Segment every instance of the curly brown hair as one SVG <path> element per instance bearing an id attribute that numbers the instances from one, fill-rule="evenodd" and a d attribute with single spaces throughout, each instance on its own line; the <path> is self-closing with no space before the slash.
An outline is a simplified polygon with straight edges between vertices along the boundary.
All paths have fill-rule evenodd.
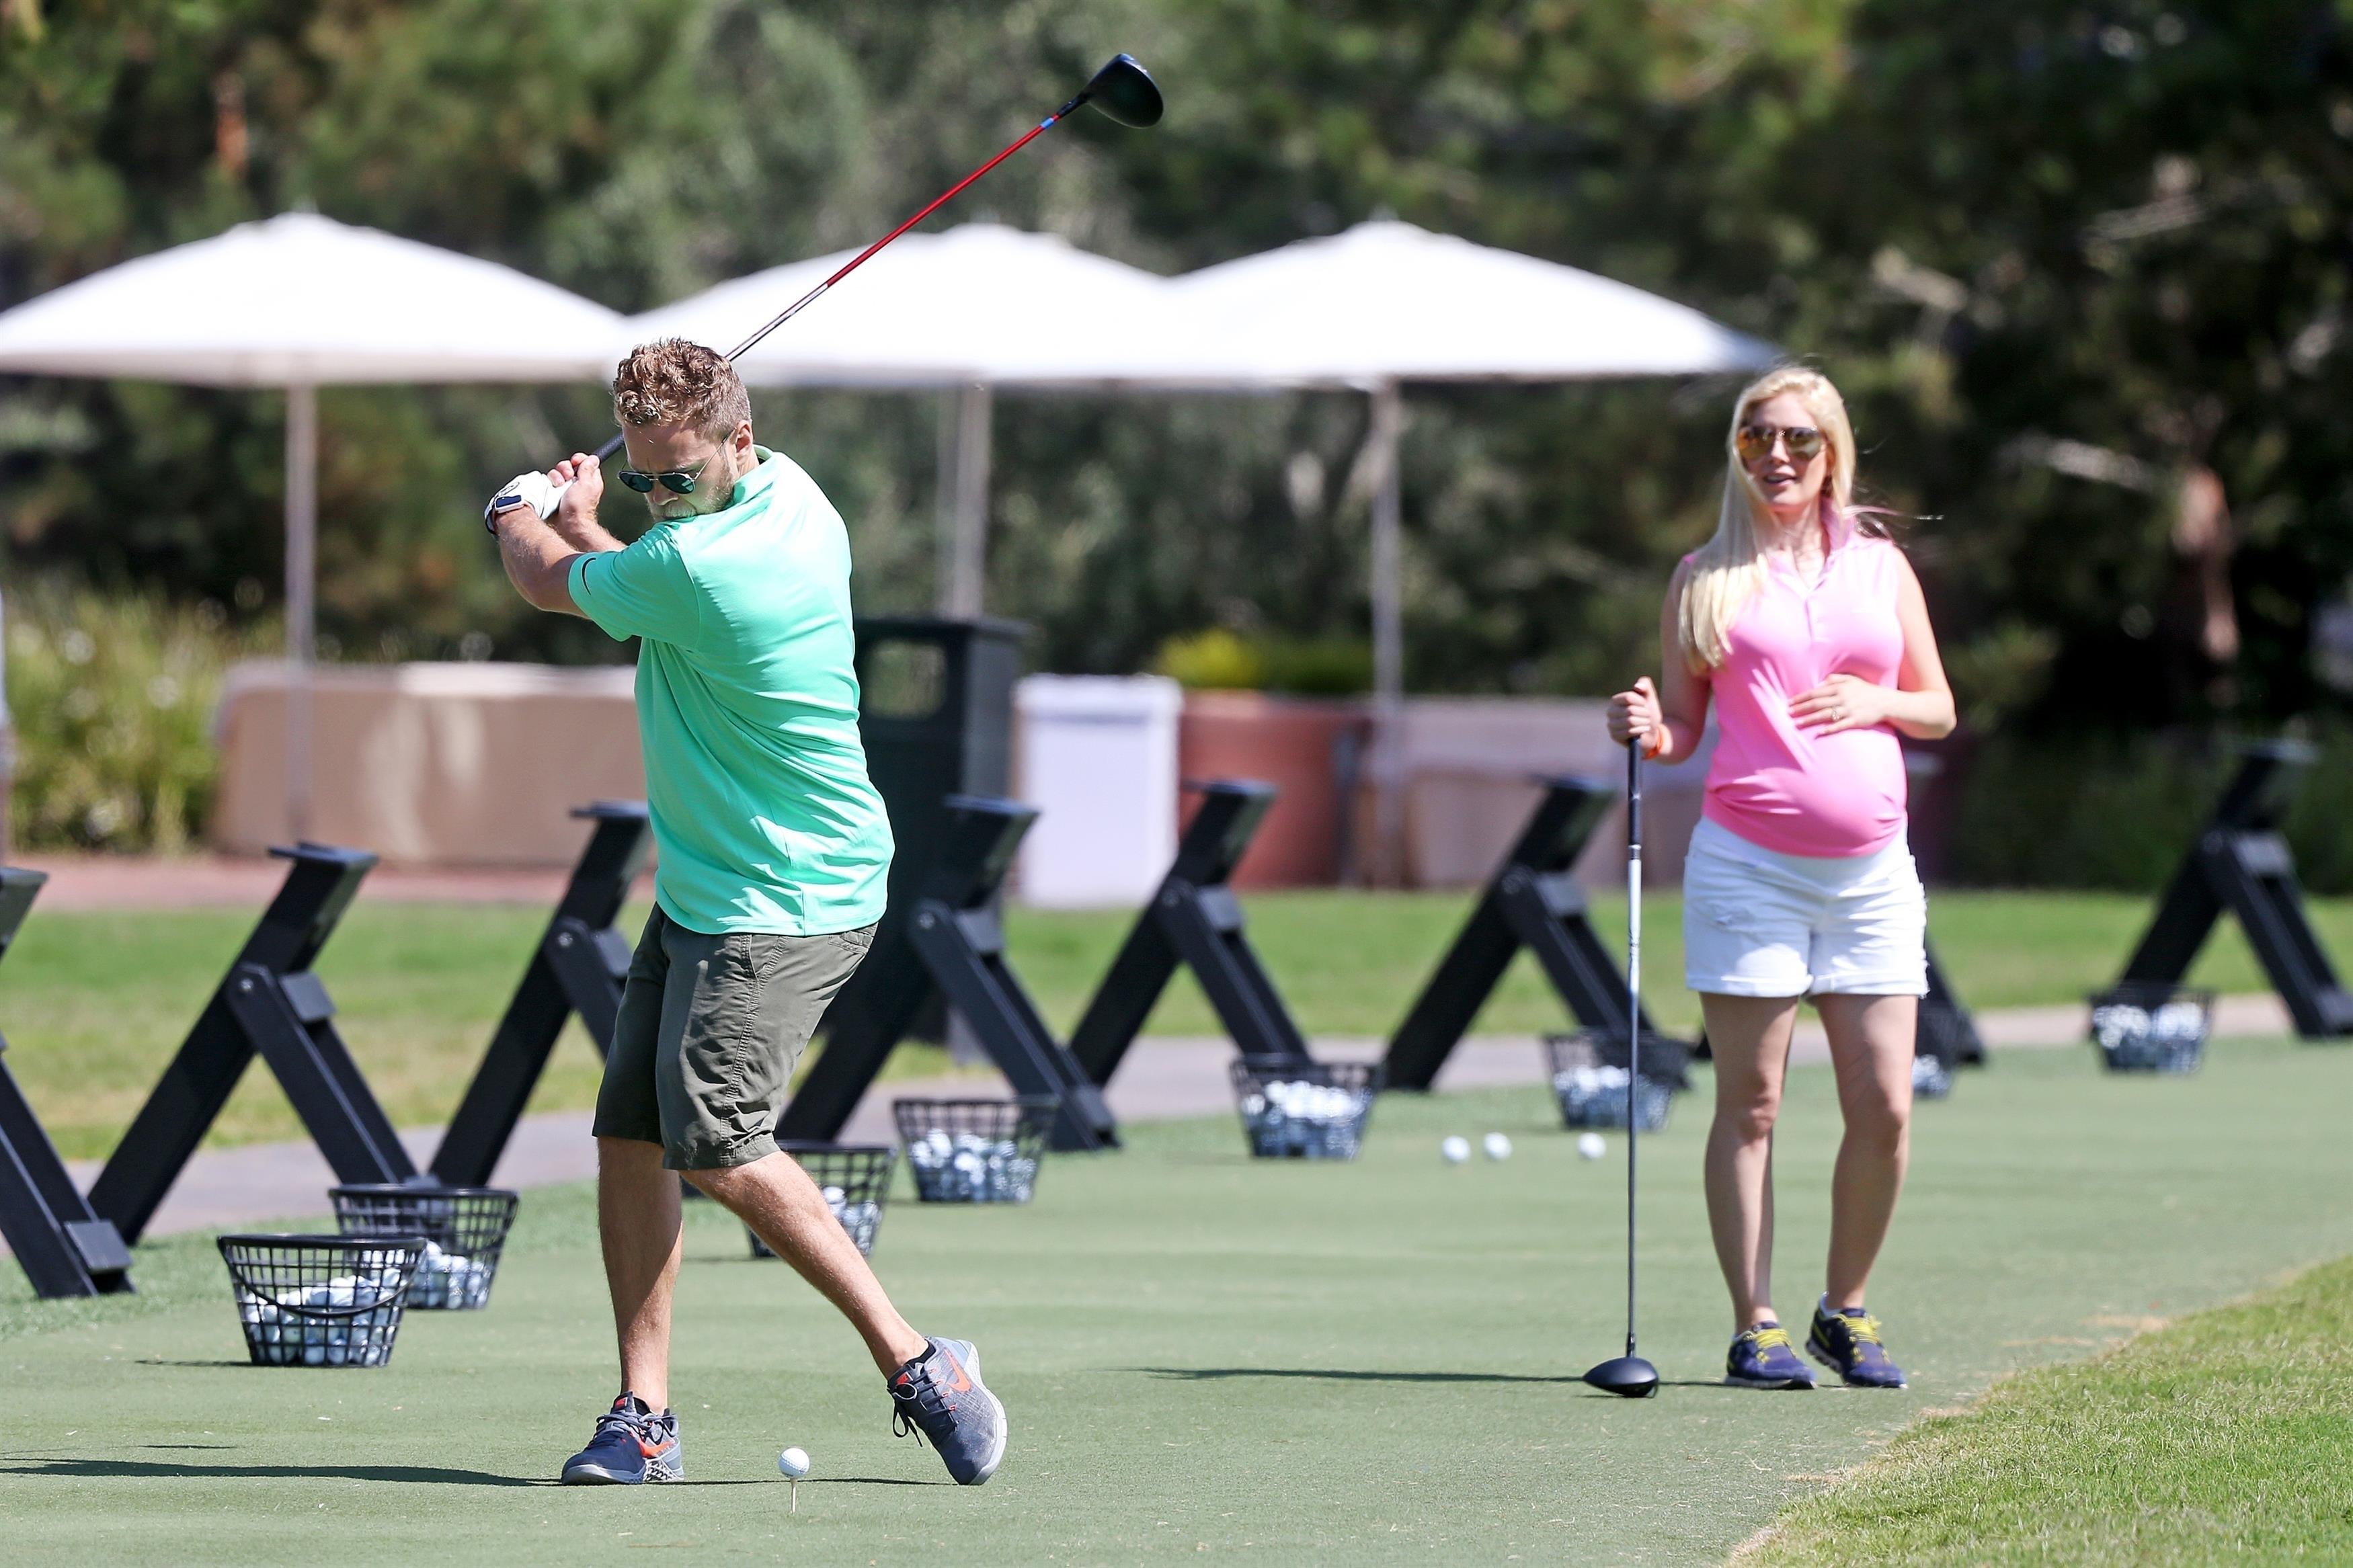
<path id="1" fill-rule="evenodd" d="M 722 354 L 707 347 L 674 337 L 637 346 L 619 363 L 613 383 L 615 416 L 625 425 L 690 424 L 720 441 L 750 419 L 749 397 L 738 373 Z"/>

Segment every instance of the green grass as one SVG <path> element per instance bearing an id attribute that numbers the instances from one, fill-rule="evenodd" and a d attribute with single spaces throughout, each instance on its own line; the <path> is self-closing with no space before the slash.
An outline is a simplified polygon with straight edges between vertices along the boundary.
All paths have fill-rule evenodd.
<path id="1" fill-rule="evenodd" d="M 648 1491 L 565 1490 L 543 1484 L 611 1392 L 610 1352 L 588 1200 L 578 1188 L 531 1194 L 491 1311 L 413 1316 L 390 1368 L 342 1373 L 246 1367 L 218 1264 L 200 1238 L 141 1248 L 142 1298 L 45 1306 L 0 1270 L 0 1362 L 11 1413 L 0 1456 L 11 1550 L 21 1558 L 184 1564 L 383 1561 L 573 1564 L 618 1548 L 823 1563 L 1721 1561 L 1736 1545 L 1927 1411 L 1958 1405 L 2008 1373 L 2073 1358 L 2353 1250 L 2353 1176 L 2342 1130 L 2353 1056 L 2337 1047 L 2230 1040 L 2189 1080 L 2108 1078 L 2082 1051 L 2013 1053 L 1920 1113 L 1913 1179 L 1873 1296 L 1915 1389 L 1771 1397 L 1715 1387 L 1728 1317 L 1706 1240 L 1696 1173 L 1703 1100 L 1686 1100 L 1644 1154 L 1643 1343 L 1672 1385 L 1646 1405 L 1593 1396 L 1572 1378 L 1620 1342 L 1622 1168 L 1577 1161 L 1537 1089 L 1382 1100 L 1364 1159 L 1353 1166 L 1251 1165 L 1229 1119 L 1134 1128 L 1125 1152 L 1052 1163 L 1025 1211 L 890 1210 L 876 1258 L 885 1281 L 919 1325 L 975 1337 L 1018 1425 L 1004 1473 L 980 1492 L 946 1489 L 932 1457 L 890 1436 L 877 1380 L 845 1326 L 778 1265 L 746 1261 L 740 1230 L 705 1208 L 691 1223 L 674 1381 L 693 1485 Z M 1794 1311 L 1816 1287 L 1838 1113 L 1826 1070 L 1795 1071 L 1778 1148 L 1783 1309 Z M 1499 1127 L 1520 1144 L 1510 1163 L 1442 1167 L 1436 1139 Z M 786 1442 L 808 1447 L 818 1468 L 793 1518 L 772 1459 Z M 2283 1398 L 2278 1436 L 2309 1436 Z"/>
<path id="2" fill-rule="evenodd" d="M 1796 1565 L 1970 1563 L 2197 1564 L 2221 1562 L 2353 1561 L 2353 1259 L 2346 1259 L 2245 1303 L 2196 1315 L 2086 1363 L 2040 1369 L 2003 1382 L 1975 1409 L 1926 1419 L 1839 1487 L 1793 1508 L 1741 1561 L 1766 1568 Z"/>
<path id="3" fill-rule="evenodd" d="M 100 1157 L 111 1148 L 250 927 L 245 910 L 90 912 L 35 910 L 0 973 L 0 1024 L 13 1048 L 6 1059 L 69 1157 Z M 514 906 L 369 904 L 362 898 L 318 964 L 342 1010 L 338 1022 L 385 1108 L 402 1126 L 438 1123 L 450 1113 L 546 921 L 545 910 Z M 1249 900 L 1252 940 L 1309 1034 L 1384 1036 L 1395 1026 L 1467 911 L 1467 895 L 1320 891 L 1259 895 Z M 2144 901 L 2119 894 L 1942 893 L 1932 903 L 1932 928 L 1947 969 L 1974 1007 L 2074 1001 L 2115 975 L 2147 914 Z M 1013 962 L 1056 1030 L 1071 1026 L 1127 930 L 1127 916 L 1013 910 L 1008 920 Z M 1695 1000 L 1681 988 L 1680 902 L 1663 896 L 1649 904 L 1645 947 L 1653 1010 L 1672 1028 L 1696 1025 Z M 1520 960 L 1478 1022 L 1482 1030 L 1529 1034 L 1563 1026 L 1566 1016 L 1528 960 Z M 251 1072 L 221 1117 L 216 1142 L 298 1137 L 300 1127 L 267 1073 Z M 598 1064 L 575 1025 L 533 1100 L 539 1110 L 592 1106 Z M 2225 924 L 2193 978 L 2225 991 L 2261 989 L 2263 982 L 2235 925 Z M 1180 973 L 1149 1025 L 1156 1034 L 1212 1035 L 1219 1027 L 1198 985 Z M 2353 953 L 2353 900 L 2315 903 L 2315 921 L 2336 950 Z M 911 1047 L 892 1060 L 893 1077 L 946 1070 L 938 1050 Z M 1613 945 L 1623 924 L 1622 902 L 1601 902 L 1595 920 Z"/>
<path id="4" fill-rule="evenodd" d="M 0 1026 L 10 1046 L 5 1060 L 66 1157 L 101 1157 L 111 1150 L 251 929 L 254 915 L 237 910 L 43 912 L 36 909 L 0 969 Z M 386 1111 L 402 1127 L 445 1121 L 470 1077 L 547 921 L 546 910 L 509 905 L 362 904 L 349 913 L 316 966 L 339 1006 L 338 1026 Z M 213 1142 L 234 1143 L 301 1137 L 301 1124 L 266 1068 L 249 1068 L 216 1125 Z M 594 1105 L 601 1062 L 576 1021 L 568 1025 L 533 1100 L 533 1110 L 587 1109 Z M 944 1051 L 913 1045 L 892 1058 L 892 1077 L 948 1070 Z M 634 932 L 645 911 L 631 910 L 627 928 Z"/>

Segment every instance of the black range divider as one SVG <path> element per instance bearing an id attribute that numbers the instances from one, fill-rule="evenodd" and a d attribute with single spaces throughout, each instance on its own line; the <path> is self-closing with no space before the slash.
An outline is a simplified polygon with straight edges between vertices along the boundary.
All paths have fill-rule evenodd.
<path id="1" fill-rule="evenodd" d="M 1936 1018 L 1944 1024 L 1957 1047 L 1955 1059 L 1961 1065 L 1982 1068 L 1988 1064 L 1988 1052 L 1970 1012 L 1960 1000 L 1947 977 L 1931 943 L 1925 943 L 1926 993 L 1919 1004 L 1923 1019 Z M 1921 1029 L 1918 1036 L 1925 1037 L 1929 1031 Z"/>
<path id="2" fill-rule="evenodd" d="M 1387 1087 L 1426 1091 L 1522 947 L 1535 953 L 1554 989 L 1580 1025 L 1623 1037 L 1628 1032 L 1623 964 L 1604 947 L 1589 922 L 1586 900 L 1570 869 L 1620 793 L 1611 782 L 1571 776 L 1541 778 L 1546 792 L 1522 834 L 1482 893 L 1473 911 L 1391 1040 L 1385 1062 Z M 1660 1033 L 1644 1008 L 1641 1026 L 1646 1037 Z"/>
<path id="3" fill-rule="evenodd" d="M 136 1242 L 257 1052 L 266 1061 L 340 1182 L 349 1184 L 413 1183 L 418 1174 L 332 1023 L 335 1006 L 311 967 L 377 858 L 368 852 L 309 843 L 270 852 L 291 861 L 285 881 L 90 1190 L 90 1207 L 128 1243 Z"/>
<path id="4" fill-rule="evenodd" d="M 2284 741 L 2246 744 L 2239 770 L 2161 897 L 2149 926 L 2124 969 L 2123 982 L 2179 984 L 2223 911 L 2234 912 L 2273 985 L 2287 1006 L 2300 1037 L 2323 1040 L 2353 1033 L 2353 1005 L 2306 913 L 2289 848 L 2277 828 L 2290 805 L 2300 773 L 2316 760 L 2312 747 Z"/>
<path id="5" fill-rule="evenodd" d="M 97 1216 L 72 1182 L 65 1165 L 5 1064 L 5 1040 L 0 1038 L 0 1232 L 40 1299 L 58 1299 L 132 1291 L 129 1250 L 114 1225 Z M 0 956 L 5 955 L 47 877 L 43 872 L 0 867 Z"/>
<path id="6" fill-rule="evenodd" d="M 877 616 L 854 622 L 855 658 L 860 695 L 860 731 L 871 779 L 885 803 L 894 842 L 886 909 L 876 945 L 910 910 L 926 877 L 941 860 L 952 829 L 950 798 L 1001 799 L 1011 795 L 1013 691 L 1020 673 L 1025 625 L 1006 619 Z M 918 1013 L 908 1033 L 925 1039 L 946 1040 L 950 1026 L 941 996 L 935 991 Z"/>
<path id="7" fill-rule="evenodd" d="M 1070 1052 L 1095 1085 L 1107 1085 L 1180 963 L 1191 969 L 1241 1055 L 1312 1059 L 1305 1041 L 1247 939 L 1241 908 L 1228 884 L 1277 795 L 1274 785 L 1255 781 L 1219 780 L 1194 785 L 1205 798 L 1186 827 L 1172 868 L 1139 917 L 1074 1031 Z"/>
<path id="8" fill-rule="evenodd" d="M 1093 1150 L 1118 1145 L 1116 1125 L 1100 1092 L 1049 1030 L 1006 959 L 996 896 L 1036 810 L 1011 802 L 951 795 L 944 800 L 938 852 L 901 918 L 884 921 L 866 959 L 826 1013 L 826 1047 L 776 1121 L 778 1140 L 833 1142 L 897 1044 L 928 1004 L 942 998 L 964 1018 L 1018 1096 L 1054 1096 L 1061 1102 L 1050 1143 L 1057 1150 Z"/>
<path id="9" fill-rule="evenodd" d="M 642 802 L 598 802 L 570 814 L 596 824 L 589 841 L 431 1163 L 433 1177 L 449 1186 L 487 1186 L 567 1019 L 576 1012 L 599 1056 L 608 1053 L 633 945 L 614 925 L 651 847 L 648 810 Z"/>

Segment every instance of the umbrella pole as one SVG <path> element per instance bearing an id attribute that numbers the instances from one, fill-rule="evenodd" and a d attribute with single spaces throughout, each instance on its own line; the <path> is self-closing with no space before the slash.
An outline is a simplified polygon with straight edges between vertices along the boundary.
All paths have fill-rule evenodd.
<path id="1" fill-rule="evenodd" d="M 990 480 L 993 395 L 987 384 L 975 384 L 960 387 L 944 398 L 941 416 L 935 603 L 941 616 L 975 618 L 984 613 L 988 489 Z"/>
<path id="2" fill-rule="evenodd" d="M 1373 389 L 1367 440 L 1373 447 L 1377 476 L 1370 508 L 1370 596 L 1374 674 L 1375 725 L 1372 775 L 1375 795 L 1373 879 L 1402 887 L 1408 879 L 1405 847 L 1402 714 L 1401 509 L 1398 450 L 1402 424 L 1401 396 L 1398 383 L 1387 380 Z"/>
<path id="3" fill-rule="evenodd" d="M 290 836 L 299 842 L 311 831 L 312 695 L 311 687 L 315 615 L 314 601 L 317 511 L 317 426 L 316 387 L 299 383 L 287 388 L 285 606 L 289 675 L 285 708 L 286 817 Z"/>

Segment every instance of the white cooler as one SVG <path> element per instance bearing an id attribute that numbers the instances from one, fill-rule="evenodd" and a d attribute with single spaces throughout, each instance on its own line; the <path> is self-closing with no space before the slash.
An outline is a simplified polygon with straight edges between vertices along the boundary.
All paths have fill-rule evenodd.
<path id="1" fill-rule="evenodd" d="M 1021 845 L 1016 892 L 1022 902 L 1041 908 L 1135 908 L 1146 901 L 1168 869 L 1176 850 L 1178 805 L 1178 723 L 1184 697 L 1177 682 L 1161 677 L 1068 677 L 1045 675 L 1025 678 L 1017 686 L 1017 795 L 1041 813 Z"/>

